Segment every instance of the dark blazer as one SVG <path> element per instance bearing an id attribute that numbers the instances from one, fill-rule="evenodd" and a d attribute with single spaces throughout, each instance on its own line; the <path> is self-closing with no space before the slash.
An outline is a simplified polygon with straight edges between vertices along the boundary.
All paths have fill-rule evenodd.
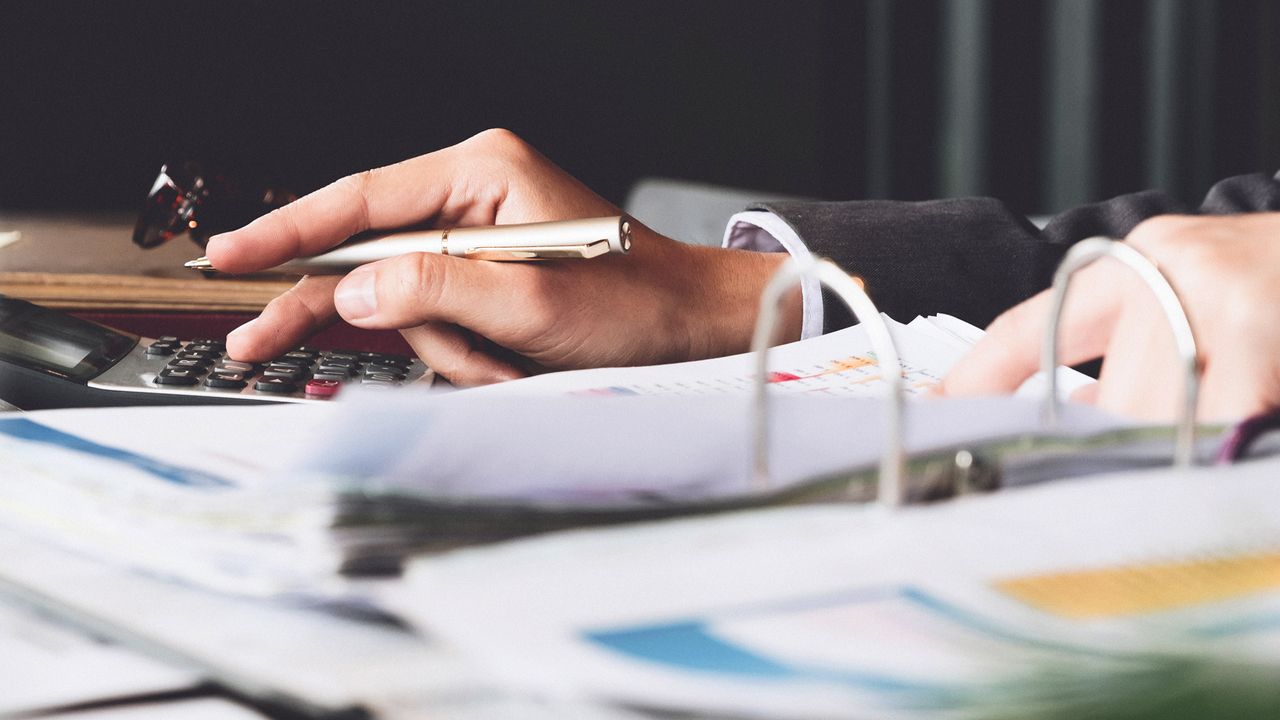
<path id="1" fill-rule="evenodd" d="M 1187 209 L 1163 193 L 1147 190 L 1057 214 L 1042 231 L 995 199 L 973 198 L 926 201 L 771 202 L 753 205 L 751 209 L 770 210 L 785 220 L 816 255 L 831 258 L 849 272 L 862 278 L 878 308 L 904 323 L 917 315 L 949 313 L 983 328 L 1006 309 L 1047 287 L 1054 269 L 1071 243 L 1096 235 L 1122 238 L 1147 217 L 1171 213 L 1226 214 L 1280 210 L 1280 178 L 1256 174 L 1225 179 L 1214 186 L 1198 209 Z M 852 324 L 852 316 L 840 301 L 824 292 L 824 332 Z"/>

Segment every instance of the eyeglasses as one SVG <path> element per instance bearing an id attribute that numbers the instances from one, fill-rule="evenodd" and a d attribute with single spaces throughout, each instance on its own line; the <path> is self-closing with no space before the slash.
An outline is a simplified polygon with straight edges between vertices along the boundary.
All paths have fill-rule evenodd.
<path id="1" fill-rule="evenodd" d="M 188 161 L 162 165 L 135 226 L 133 236 L 134 243 L 144 248 L 153 248 L 185 233 L 202 248 L 212 235 L 238 228 L 263 214 L 293 201 L 297 195 L 264 182 L 245 184 L 225 175 L 208 172 L 199 162 Z"/>

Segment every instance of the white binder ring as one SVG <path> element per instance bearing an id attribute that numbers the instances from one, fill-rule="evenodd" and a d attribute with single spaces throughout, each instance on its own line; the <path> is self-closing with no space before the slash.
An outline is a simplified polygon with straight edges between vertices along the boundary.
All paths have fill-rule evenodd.
<path id="1" fill-rule="evenodd" d="M 1054 274 L 1051 292 L 1051 309 L 1042 344 L 1041 369 L 1046 378 L 1047 390 L 1043 412 L 1045 422 L 1050 425 L 1058 423 L 1059 411 L 1056 368 L 1058 364 L 1059 327 L 1070 280 L 1076 271 L 1105 256 L 1121 261 L 1137 274 L 1154 294 L 1171 328 L 1184 377 L 1183 406 L 1177 424 L 1173 465 L 1180 468 L 1190 467 L 1193 459 L 1195 440 L 1195 422 L 1199 388 L 1199 372 L 1195 339 L 1184 309 L 1173 288 L 1154 263 L 1130 245 L 1105 237 L 1094 237 L 1077 242 L 1067 253 Z"/>
<path id="2" fill-rule="evenodd" d="M 775 273 L 763 291 L 751 346 L 755 359 L 754 402 L 754 481 L 759 489 L 766 490 L 770 485 L 768 450 L 769 433 L 768 412 L 768 355 L 777 327 L 781 301 L 785 293 L 806 278 L 814 278 L 837 294 L 866 329 L 884 379 L 887 394 L 884 420 L 886 435 L 880 466 L 877 498 L 882 505 L 893 507 L 901 504 L 903 497 L 903 479 L 905 475 L 905 455 L 903 447 L 903 389 L 902 366 L 890 332 L 879 311 L 859 283 L 829 260 L 806 260 L 802 262 L 791 258 Z"/>

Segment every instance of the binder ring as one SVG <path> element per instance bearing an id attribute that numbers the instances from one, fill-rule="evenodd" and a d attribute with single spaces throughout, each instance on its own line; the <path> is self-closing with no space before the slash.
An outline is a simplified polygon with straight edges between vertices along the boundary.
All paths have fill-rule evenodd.
<path id="1" fill-rule="evenodd" d="M 1177 424 L 1175 440 L 1174 465 L 1180 468 L 1190 467 L 1193 459 L 1195 439 L 1195 422 L 1199 388 L 1199 378 L 1196 342 L 1184 309 L 1173 288 L 1154 263 L 1131 246 L 1119 241 L 1100 236 L 1079 241 L 1068 251 L 1053 277 L 1050 316 L 1042 342 L 1041 369 L 1047 379 L 1047 394 L 1043 408 L 1044 422 L 1056 425 L 1059 417 L 1059 401 L 1057 395 L 1058 331 L 1070 279 L 1076 271 L 1105 256 L 1119 260 L 1134 271 L 1154 294 L 1171 328 L 1184 374 L 1183 405 Z"/>
<path id="2" fill-rule="evenodd" d="M 836 293 L 866 329 L 886 383 L 888 396 L 885 405 L 886 442 L 881 459 L 877 497 L 882 506 L 894 507 L 902 504 L 905 455 L 903 448 L 903 383 L 901 362 L 888 327 L 876 306 L 861 286 L 831 261 L 807 259 L 802 262 L 792 258 L 775 273 L 763 291 L 751 346 L 755 359 L 754 404 L 754 481 L 760 490 L 768 489 L 770 482 L 768 455 L 768 354 L 778 321 L 780 302 L 784 293 L 805 278 L 813 277 Z"/>

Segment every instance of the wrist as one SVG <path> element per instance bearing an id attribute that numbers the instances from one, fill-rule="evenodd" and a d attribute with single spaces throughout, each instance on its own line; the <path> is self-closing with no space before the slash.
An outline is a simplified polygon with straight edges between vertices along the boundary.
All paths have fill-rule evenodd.
<path id="1" fill-rule="evenodd" d="M 700 261 L 696 264 L 704 268 L 690 294 L 695 302 L 689 319 L 699 325 L 690 335 L 692 339 L 692 358 L 715 357 L 749 351 L 762 293 L 769 280 L 789 258 L 789 254 L 696 247 L 691 249 Z M 803 306 L 799 286 L 784 295 L 773 340 L 774 344 L 795 341 L 801 337 Z"/>

